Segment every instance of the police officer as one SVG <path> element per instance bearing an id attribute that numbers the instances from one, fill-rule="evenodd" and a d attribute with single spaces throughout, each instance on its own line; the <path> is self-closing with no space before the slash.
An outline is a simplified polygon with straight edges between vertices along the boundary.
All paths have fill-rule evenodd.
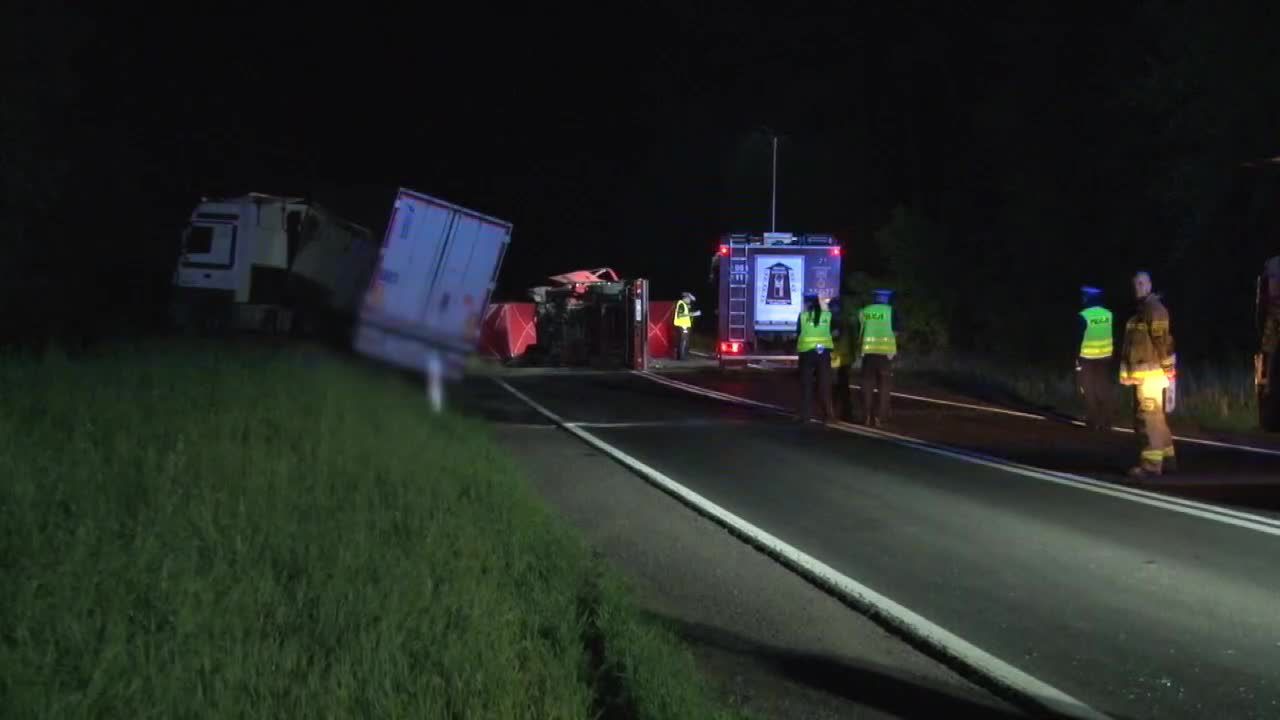
<path id="1" fill-rule="evenodd" d="M 678 332 L 676 360 L 682 360 L 687 359 L 692 318 L 698 316 L 701 312 L 691 312 L 691 305 L 695 300 L 694 294 L 686 291 L 681 294 L 681 298 L 677 302 L 675 308 L 674 324 Z"/>
<path id="2" fill-rule="evenodd" d="M 1135 411 L 1135 430 L 1140 442 L 1140 463 L 1129 470 L 1129 476 L 1137 481 L 1177 471 L 1173 440 L 1166 417 L 1166 392 L 1176 377 L 1176 355 L 1169 313 L 1157 294 L 1152 291 L 1152 282 L 1148 272 L 1140 271 L 1133 276 L 1133 286 L 1137 303 L 1135 311 L 1126 324 L 1121 355 L 1120 383 L 1134 388 Z"/>
<path id="3" fill-rule="evenodd" d="M 823 412 L 823 423 L 829 422 L 834 419 L 832 400 L 831 354 L 834 343 L 832 333 L 832 315 L 827 298 L 811 294 L 805 296 L 805 306 L 797 320 L 797 335 L 796 348 L 799 359 L 799 369 L 801 377 L 801 396 L 798 419 L 803 424 L 810 419 L 814 388 L 814 379 L 816 374 L 818 389 L 818 396 Z"/>
<path id="4" fill-rule="evenodd" d="M 1087 427 L 1096 430 L 1107 430 L 1111 423 L 1111 406 L 1112 386 L 1111 363 L 1114 352 L 1113 317 L 1112 312 L 1102 306 L 1102 291 L 1093 287 L 1086 286 L 1081 289 L 1083 309 L 1079 313 L 1082 329 L 1082 337 L 1076 363 L 1077 389 L 1085 401 Z"/>
<path id="5" fill-rule="evenodd" d="M 864 425 L 878 428 L 889 417 L 891 402 L 893 361 L 897 353 L 898 320 L 891 305 L 892 290 L 873 290 L 873 303 L 862 308 L 859 314 L 859 348 L 861 356 L 862 409 Z"/>

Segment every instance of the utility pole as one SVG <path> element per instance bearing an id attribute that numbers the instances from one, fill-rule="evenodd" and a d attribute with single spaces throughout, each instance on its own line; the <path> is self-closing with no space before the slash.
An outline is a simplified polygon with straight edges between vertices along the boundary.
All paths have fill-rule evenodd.
<path id="1" fill-rule="evenodd" d="M 772 133 L 772 184 L 771 207 L 771 232 L 776 232 L 777 168 L 777 158 L 778 138 L 776 133 Z"/>

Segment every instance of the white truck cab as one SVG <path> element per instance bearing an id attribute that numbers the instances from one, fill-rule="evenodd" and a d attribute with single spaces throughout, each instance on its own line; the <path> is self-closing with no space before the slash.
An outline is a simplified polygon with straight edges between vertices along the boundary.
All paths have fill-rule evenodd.
<path id="1" fill-rule="evenodd" d="M 368 230 L 337 217 L 320 206 L 299 198 L 252 193 L 238 197 L 200 200 L 183 231 L 180 257 L 174 275 L 173 317 L 180 326 L 198 325 L 278 332 L 311 329 L 308 322 L 329 313 L 352 316 L 376 261 L 377 249 Z"/>

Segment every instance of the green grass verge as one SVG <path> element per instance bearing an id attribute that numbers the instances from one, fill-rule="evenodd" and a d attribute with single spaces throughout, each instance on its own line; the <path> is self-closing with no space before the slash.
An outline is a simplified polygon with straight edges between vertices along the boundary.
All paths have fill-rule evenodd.
<path id="1" fill-rule="evenodd" d="M 904 381 L 935 385 L 980 398 L 1079 416 L 1085 412 L 1082 401 L 1076 390 L 1074 374 L 1070 369 L 1048 369 L 1031 366 L 1014 366 L 982 358 L 935 357 L 903 358 L 899 373 Z M 1177 428 L 1246 433 L 1258 431 L 1258 410 L 1251 369 L 1233 366 L 1182 368 L 1179 373 L 1178 406 L 1170 422 Z M 1131 394 L 1117 384 L 1115 388 L 1114 406 L 1117 410 L 1116 419 L 1122 424 L 1129 424 L 1132 405 Z"/>
<path id="2" fill-rule="evenodd" d="M 123 349 L 85 359 L 0 357 L 0 706 L 10 718 L 187 717 L 713 718 L 729 716 L 711 700 L 686 649 L 667 632 L 642 620 L 616 578 L 547 511 L 510 461 L 493 447 L 479 421 L 427 414 L 420 391 L 393 378 L 312 354 L 275 350 L 219 350 L 209 344 Z"/>

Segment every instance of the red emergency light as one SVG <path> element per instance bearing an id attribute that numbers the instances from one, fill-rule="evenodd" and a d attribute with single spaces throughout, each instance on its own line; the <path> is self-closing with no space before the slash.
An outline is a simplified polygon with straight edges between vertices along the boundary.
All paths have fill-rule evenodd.
<path id="1" fill-rule="evenodd" d="M 721 354 L 740 354 L 743 350 L 744 343 L 740 342 L 722 341 L 720 344 L 720 350 Z"/>
<path id="2" fill-rule="evenodd" d="M 829 252 L 831 256 L 839 257 L 842 251 L 840 246 L 833 246 Z"/>
<path id="3" fill-rule="evenodd" d="M 722 256 L 728 256 L 730 253 L 730 249 L 728 245 L 721 244 L 723 245 L 719 245 L 718 254 Z"/>

